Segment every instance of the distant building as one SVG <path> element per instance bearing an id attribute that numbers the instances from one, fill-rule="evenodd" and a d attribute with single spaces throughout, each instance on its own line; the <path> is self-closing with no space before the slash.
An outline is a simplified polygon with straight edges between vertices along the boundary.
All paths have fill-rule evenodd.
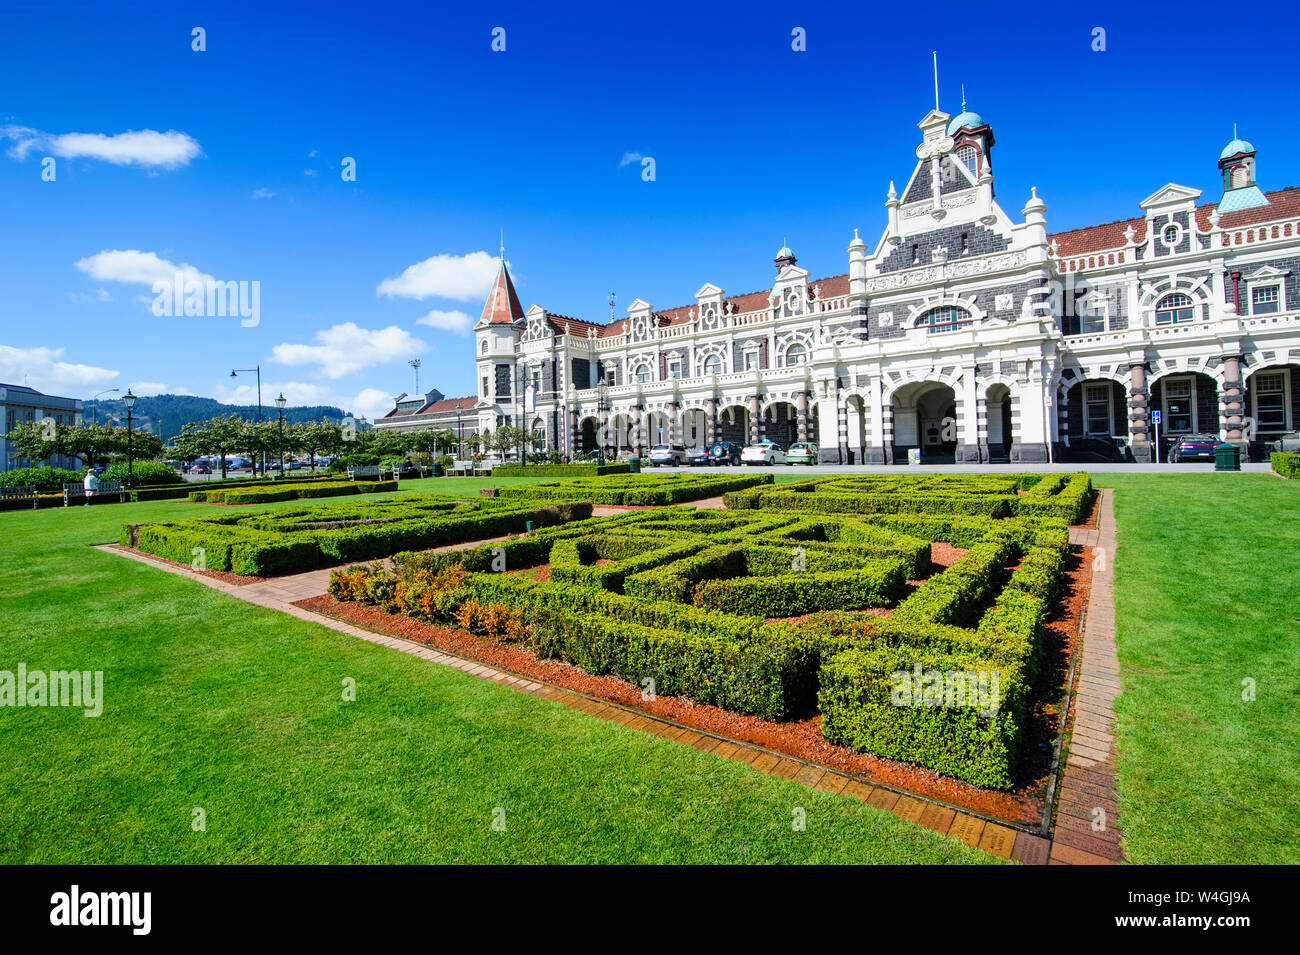
<path id="1" fill-rule="evenodd" d="M 478 401 L 477 397 L 447 398 L 435 388 L 423 394 L 408 395 L 404 393 L 395 397 L 393 409 L 373 424 L 377 431 L 390 431 L 449 430 L 457 433 L 459 441 L 463 442 L 478 433 L 478 413 L 476 409 Z"/>
<path id="2" fill-rule="evenodd" d="M 22 467 L 37 466 L 42 463 L 12 456 L 7 435 L 15 426 L 51 418 L 59 425 L 75 425 L 81 423 L 82 403 L 80 399 L 47 395 L 26 386 L 0 383 L 0 419 L 4 426 L 0 439 L 0 469 L 9 470 Z M 78 459 L 63 455 L 54 455 L 45 462 L 55 467 L 72 468 L 81 466 Z"/>

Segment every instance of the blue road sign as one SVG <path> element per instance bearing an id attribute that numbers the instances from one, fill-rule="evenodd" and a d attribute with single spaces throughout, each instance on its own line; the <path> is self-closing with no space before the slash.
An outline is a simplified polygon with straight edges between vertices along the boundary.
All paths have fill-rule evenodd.
<path id="1" fill-rule="evenodd" d="M 1161 412 L 1158 410 L 1153 410 L 1151 413 L 1151 419 L 1152 423 L 1157 424 L 1161 423 Z"/>

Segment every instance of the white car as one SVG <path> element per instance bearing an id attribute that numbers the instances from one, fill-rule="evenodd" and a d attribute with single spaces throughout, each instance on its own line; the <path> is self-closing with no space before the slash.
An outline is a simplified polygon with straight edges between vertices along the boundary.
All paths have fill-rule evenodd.
<path id="1" fill-rule="evenodd" d="M 675 467 L 686 463 L 686 449 L 680 445 L 656 445 L 651 448 L 648 458 L 651 465 L 657 467 L 663 465 Z"/>
<path id="2" fill-rule="evenodd" d="M 786 454 L 783 449 L 769 442 L 748 445 L 742 450 L 741 463 L 747 465 L 773 465 L 786 463 Z"/>

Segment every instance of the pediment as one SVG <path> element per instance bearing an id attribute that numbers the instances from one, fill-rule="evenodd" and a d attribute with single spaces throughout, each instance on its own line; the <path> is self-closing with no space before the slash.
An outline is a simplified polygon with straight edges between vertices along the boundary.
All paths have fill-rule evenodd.
<path id="1" fill-rule="evenodd" d="M 1138 204 L 1142 209 L 1149 210 L 1170 206 L 1194 203 L 1202 194 L 1201 190 L 1172 183 L 1168 184 Z"/>
<path id="2" fill-rule="evenodd" d="M 724 290 L 710 283 L 707 283 L 694 294 L 697 299 L 709 297 L 716 297 L 724 294 Z"/>
<path id="3" fill-rule="evenodd" d="M 634 313 L 642 311 L 651 311 L 653 307 L 651 304 L 637 297 L 627 308 L 628 313 Z"/>
<path id="4" fill-rule="evenodd" d="M 777 276 L 776 283 L 778 285 L 799 282 L 806 282 L 811 273 L 795 265 L 787 265 L 781 269 Z"/>

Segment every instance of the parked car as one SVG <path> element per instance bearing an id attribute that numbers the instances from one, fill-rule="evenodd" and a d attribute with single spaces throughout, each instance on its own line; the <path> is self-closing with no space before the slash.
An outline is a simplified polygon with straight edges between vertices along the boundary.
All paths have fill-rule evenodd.
<path id="1" fill-rule="evenodd" d="M 771 442 L 765 441 L 745 447 L 742 453 L 741 460 L 746 465 L 769 465 L 782 464 L 786 462 L 786 451 Z"/>
<path id="2" fill-rule="evenodd" d="M 686 463 L 686 449 L 680 445 L 669 445 L 663 444 L 652 446 L 649 456 L 649 462 L 653 467 L 665 466 L 675 466 Z"/>
<path id="3" fill-rule="evenodd" d="M 686 463 L 690 466 L 694 467 L 699 466 L 707 466 L 710 462 L 710 454 L 708 448 L 701 447 L 690 449 L 687 454 Z"/>
<path id="4" fill-rule="evenodd" d="M 1180 463 L 1191 460 L 1213 461 L 1215 457 L 1215 447 L 1220 443 L 1217 435 L 1207 434 L 1193 434 L 1183 436 L 1175 441 L 1169 452 L 1169 463 Z"/>
<path id="5" fill-rule="evenodd" d="M 819 462 L 819 444 L 807 442 L 798 442 L 790 445 L 786 455 L 786 463 L 790 465 L 799 464 L 813 465 Z"/>
<path id="6" fill-rule="evenodd" d="M 188 469 L 188 473 L 195 474 L 209 475 L 213 473 L 211 467 L 205 464 L 195 464 Z"/>
<path id="7" fill-rule="evenodd" d="M 741 460 L 741 448 L 736 444 L 727 440 L 713 443 L 709 450 L 709 458 L 711 463 L 717 465 L 739 465 Z"/>
<path id="8" fill-rule="evenodd" d="M 299 461 L 286 462 L 285 468 L 289 470 L 297 470 L 304 469 L 305 465 Z"/>

